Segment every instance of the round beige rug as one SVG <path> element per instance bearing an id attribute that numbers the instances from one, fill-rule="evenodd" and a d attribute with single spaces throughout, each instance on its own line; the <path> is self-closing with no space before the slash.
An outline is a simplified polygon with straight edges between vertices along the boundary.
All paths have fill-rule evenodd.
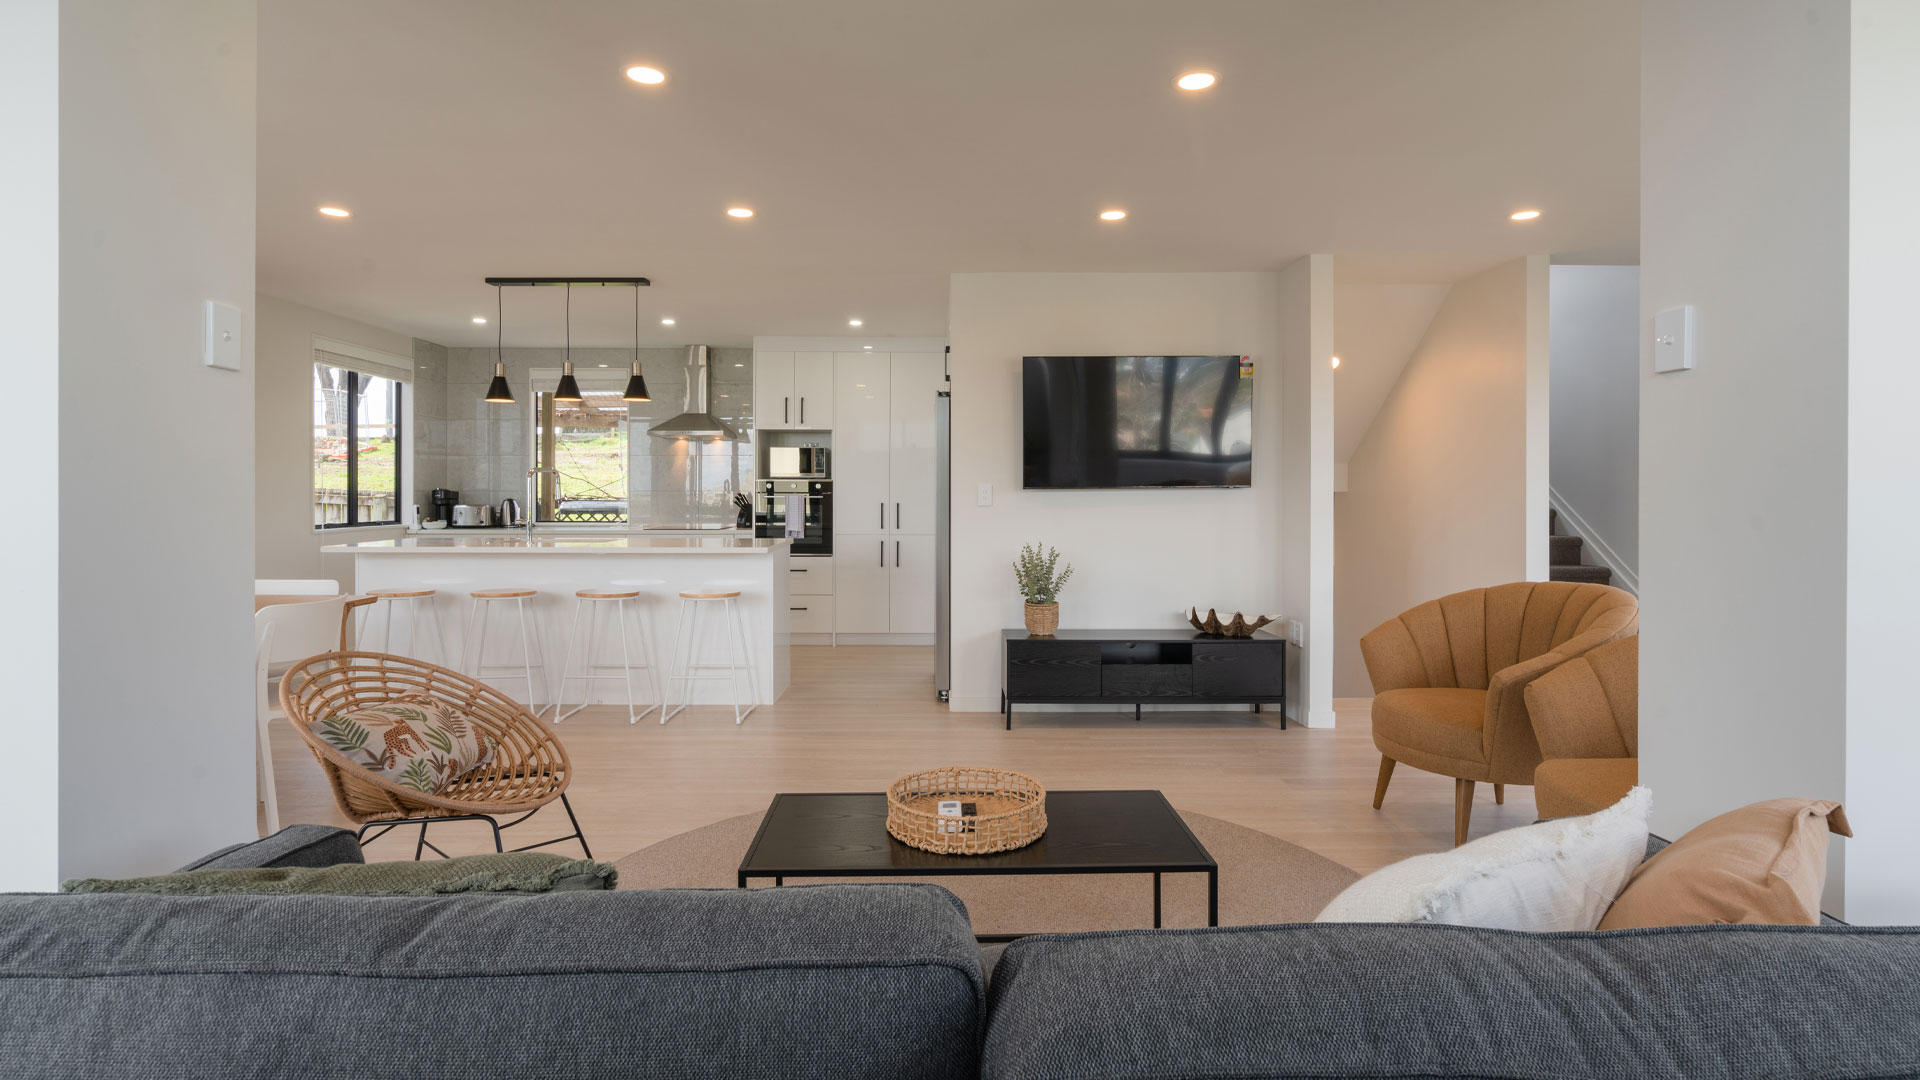
<path id="1" fill-rule="evenodd" d="M 930 881 L 952 891 L 966 903 L 976 933 L 985 935 L 1143 928 L 1152 926 L 1151 875 L 958 876 L 937 878 L 839 879 L 844 880 Z M 1310 921 L 1327 902 L 1361 875 L 1337 863 L 1264 833 L 1209 816 L 1183 811 L 1180 815 L 1220 865 L 1219 924 L 1248 925 Z M 736 872 L 763 815 L 749 813 L 674 836 L 618 860 L 619 889 L 730 888 L 736 886 Z M 1206 883 L 1203 874 L 1168 874 L 1163 876 L 1163 927 L 1206 926 Z M 788 879 L 787 884 L 808 884 L 830 879 Z"/>

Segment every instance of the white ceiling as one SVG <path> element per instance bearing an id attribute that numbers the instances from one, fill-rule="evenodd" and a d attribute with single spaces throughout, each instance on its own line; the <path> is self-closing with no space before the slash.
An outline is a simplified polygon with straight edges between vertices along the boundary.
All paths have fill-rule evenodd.
<path id="1" fill-rule="evenodd" d="M 1637 262 L 1637 3 L 1628 0 L 609 0 L 265 0 L 260 14 L 259 289 L 449 346 L 492 344 L 490 275 L 643 275 L 642 343 L 744 345 L 756 334 L 845 334 L 856 315 L 869 335 L 945 335 L 948 274 L 955 271 L 1273 270 L 1308 252 L 1429 257 L 1464 265 L 1546 250 L 1562 262 Z M 575 290 L 575 344 L 618 345 L 632 341 L 631 292 Z M 507 297 L 508 344 L 558 343 L 562 300 L 557 290 L 517 290 Z M 1220 71 L 1219 86 L 1200 96 L 1173 90 L 1172 77 L 1194 66 Z M 665 69 L 666 85 L 643 89 L 621 76 L 636 61 Z M 1529 205 L 1545 211 L 1539 222 L 1515 226 L 1506 214 Z M 353 209 L 344 223 L 315 214 L 322 202 Z M 1109 205 L 1131 212 L 1118 227 L 1095 219 Z M 759 211 L 745 224 L 723 216 L 736 203 Z"/>

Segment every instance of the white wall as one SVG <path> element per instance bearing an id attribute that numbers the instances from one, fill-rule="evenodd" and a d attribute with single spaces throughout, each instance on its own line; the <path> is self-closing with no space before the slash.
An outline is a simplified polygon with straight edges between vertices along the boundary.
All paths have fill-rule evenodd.
<path id="1" fill-rule="evenodd" d="M 1372 691 L 1357 644 L 1361 635 L 1410 606 L 1462 589 L 1545 577 L 1546 397 L 1544 392 L 1546 259 L 1532 256 L 1505 263 L 1453 285 L 1349 465 L 1347 491 L 1335 496 L 1335 696 L 1370 696 Z"/>
<path id="2" fill-rule="evenodd" d="M 59 5 L 59 361 L 62 393 L 31 398 L 36 409 L 59 409 L 58 613 L 59 876 L 163 872 L 204 851 L 255 835 L 252 721 L 253 376 L 202 366 L 202 304 L 214 299 L 243 309 L 251 357 L 254 296 L 256 14 L 252 0 L 95 0 Z M 53 569 L 38 556 L 18 567 L 17 579 Z M 28 528 L 44 551 L 56 538 L 43 528 Z M 18 822 L 17 835 L 40 827 L 37 813 Z M 52 763 L 14 756 L 37 773 Z M 36 611 L 34 625 L 47 627 L 48 611 Z M 35 476 L 43 498 L 50 478 Z"/>
<path id="3" fill-rule="evenodd" d="M 258 461 L 255 489 L 255 576 L 266 578 L 335 577 L 346 589 L 352 586 L 352 559 L 321 555 L 321 546 L 401 535 L 400 527 L 315 531 L 312 522 L 312 394 L 314 339 L 316 335 L 363 346 L 400 357 L 413 356 L 412 338 L 274 297 L 259 295 L 258 304 L 258 364 L 255 424 Z"/>
<path id="4" fill-rule="evenodd" d="M 60 460 L 49 448 L 59 446 L 59 411 L 47 405 L 60 399 L 59 70 L 59 0 L 11 0 L 0 8 L 0 132 L 6 133 L 6 165 L 0 168 L 0 204 L 13 209 L 0 219 L 0 324 L 10 328 L 4 347 L 9 393 L 22 404 L 0 429 L 0 454 L 33 480 L 34 526 L 0 530 L 0 559 L 11 569 L 10 607 L 17 615 L 0 626 L 0 676 L 7 688 L 8 708 L 0 712 L 0 737 L 13 759 L 33 766 L 13 770 L 9 783 L 0 786 L 0 814 L 21 826 L 10 830 L 0 862 L 0 891 L 43 889 L 58 878 L 58 844 L 59 682 L 47 674 L 58 670 Z"/>
<path id="5" fill-rule="evenodd" d="M 1621 571 L 1615 583 L 1637 591 L 1639 515 L 1639 268 L 1635 266 L 1555 266 L 1550 268 L 1550 306 L 1551 404 L 1550 483 L 1553 495 L 1590 545 L 1612 557 L 1601 560 Z"/>
<path id="6" fill-rule="evenodd" d="M 953 274 L 949 309 L 952 385 L 952 583 L 953 669 L 952 708 L 963 711 L 997 711 L 1001 684 L 999 631 L 1021 625 L 1022 608 L 1009 565 L 1025 541 L 1053 545 L 1077 568 L 1060 601 L 1064 627 L 1175 627 L 1186 607 L 1211 605 L 1277 614 L 1284 609 L 1280 577 L 1281 387 L 1279 364 L 1282 336 L 1280 275 L 1272 273 Z M 1021 491 L 1021 358 L 1027 354 L 1245 354 L 1255 359 L 1255 453 L 1252 487 L 1233 490 Z M 993 484 L 994 506 L 975 506 L 980 483 Z"/>
<path id="7" fill-rule="evenodd" d="M 1335 436 L 1334 372 L 1332 367 L 1335 297 L 1332 256 L 1315 254 L 1291 264 L 1279 275 L 1282 298 L 1281 487 L 1281 588 L 1288 616 L 1303 623 L 1302 648 L 1289 651 L 1288 714 L 1311 726 L 1332 726 L 1334 527 L 1333 511 Z"/>
<path id="8" fill-rule="evenodd" d="M 1913 409 L 1920 400 L 1920 371 L 1914 341 L 1914 254 L 1920 239 L 1920 74 L 1920 6 L 1905 0 L 1854 0 L 1851 34 L 1849 222 L 1847 567 L 1846 802 L 1860 832 L 1847 845 L 1844 892 L 1847 916 L 1856 922 L 1920 924 L 1920 793 L 1913 781 L 1913 765 L 1920 760 L 1920 730 L 1912 710 L 1913 645 L 1920 602 L 1920 571 L 1910 549 L 1917 522 L 1913 479 L 1920 474 L 1920 446 L 1913 434 Z"/>
<path id="9" fill-rule="evenodd" d="M 1818 0 L 1647 0 L 1642 7 L 1640 554 L 1641 636 L 1640 773 L 1654 793 L 1653 826 L 1673 837 L 1706 818 L 1756 800 L 1792 795 L 1843 798 L 1847 733 L 1848 174 L 1849 24 L 1846 6 Z M 1695 371 L 1652 375 L 1650 321 L 1658 311 L 1687 303 L 1698 311 Z M 1860 827 L 1912 829 L 1917 821 L 1871 820 L 1863 814 Z M 1873 495 L 1911 505 L 1897 487 Z M 1839 900 L 1838 872 L 1829 876 L 1829 904 Z M 1901 632 L 1911 640 L 1911 606 Z M 1833 845 L 1836 872 L 1845 842 Z"/>

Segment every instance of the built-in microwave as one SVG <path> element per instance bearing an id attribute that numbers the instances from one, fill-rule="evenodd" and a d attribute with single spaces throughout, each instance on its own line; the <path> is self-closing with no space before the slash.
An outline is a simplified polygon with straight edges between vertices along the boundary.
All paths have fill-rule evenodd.
<path id="1" fill-rule="evenodd" d="M 828 466 L 829 450 L 824 447 L 789 447 L 775 446 L 768 449 L 768 478 L 781 478 L 827 479 L 830 475 Z"/>

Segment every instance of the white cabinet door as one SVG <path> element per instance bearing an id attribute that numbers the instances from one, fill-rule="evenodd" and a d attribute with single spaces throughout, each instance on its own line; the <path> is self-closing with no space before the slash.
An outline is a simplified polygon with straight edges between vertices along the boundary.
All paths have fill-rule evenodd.
<path id="1" fill-rule="evenodd" d="M 836 533 L 834 545 L 834 627 L 837 633 L 879 634 L 889 632 L 889 577 L 892 552 L 889 538 L 875 534 L 849 535 Z"/>
<path id="2" fill-rule="evenodd" d="M 836 544 L 839 535 L 891 531 L 893 507 L 889 498 L 890 408 L 888 354 L 863 352 L 835 354 L 832 471 Z"/>
<path id="3" fill-rule="evenodd" d="M 792 383 L 794 427 L 806 429 L 829 429 L 833 427 L 833 408 L 835 393 L 834 354 L 829 352 L 798 352 L 794 354 Z"/>
<path id="4" fill-rule="evenodd" d="M 935 630 L 935 538 L 931 535 L 895 535 L 889 541 L 889 632 L 897 634 L 932 634 Z"/>
<path id="5" fill-rule="evenodd" d="M 792 414 L 795 385 L 795 354 L 791 352 L 756 350 L 754 355 L 753 392 L 755 426 L 760 429 L 777 430 L 793 427 Z"/>
<path id="6" fill-rule="evenodd" d="M 932 534 L 935 530 L 936 394 L 944 385 L 942 355 L 935 353 L 892 353 L 890 359 L 890 400 L 889 525 L 896 531 L 909 534 Z"/>

